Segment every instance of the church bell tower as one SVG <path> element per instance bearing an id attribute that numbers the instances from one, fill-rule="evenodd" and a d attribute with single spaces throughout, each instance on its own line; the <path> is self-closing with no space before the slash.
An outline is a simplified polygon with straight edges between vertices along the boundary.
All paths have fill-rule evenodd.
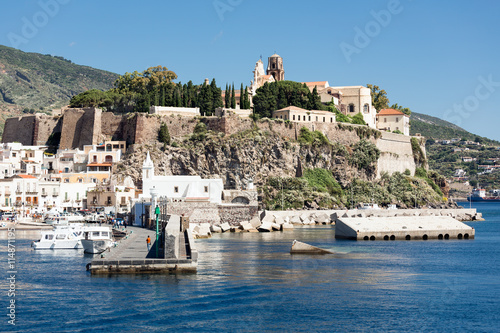
<path id="1" fill-rule="evenodd" d="M 267 75 L 271 75 L 274 77 L 275 81 L 283 81 L 284 79 L 284 75 L 283 58 L 276 54 L 275 54 L 268 58 L 268 60 Z"/>

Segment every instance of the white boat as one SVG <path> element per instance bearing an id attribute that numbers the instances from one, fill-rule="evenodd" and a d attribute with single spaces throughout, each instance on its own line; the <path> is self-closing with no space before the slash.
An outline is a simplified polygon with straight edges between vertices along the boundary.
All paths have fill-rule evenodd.
<path id="1" fill-rule="evenodd" d="M 73 223 L 84 222 L 84 217 L 80 215 L 72 214 L 48 214 L 45 219 L 44 221 L 46 224 L 53 225 L 68 225 L 69 223 Z"/>
<path id="2" fill-rule="evenodd" d="M 110 227 L 106 226 L 89 226 L 84 232 L 83 238 L 81 241 L 85 253 L 97 254 L 103 252 L 112 246 L 114 242 L 112 236 L 112 231 Z"/>
<path id="3" fill-rule="evenodd" d="M 32 247 L 38 250 L 43 249 L 77 249 L 82 248 L 81 240 L 83 237 L 85 226 L 80 223 L 73 223 L 70 225 L 57 225 L 51 230 L 41 232 L 41 239 L 32 243 Z"/>

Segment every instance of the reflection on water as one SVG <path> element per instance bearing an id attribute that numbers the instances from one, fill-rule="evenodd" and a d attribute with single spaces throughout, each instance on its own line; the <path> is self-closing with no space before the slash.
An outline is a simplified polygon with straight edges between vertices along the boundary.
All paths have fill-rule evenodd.
<path id="1" fill-rule="evenodd" d="M 18 234 L 19 296 L 22 316 L 18 328 L 24 332 L 38 332 L 40 327 L 50 327 L 50 331 L 124 331 L 164 331 L 168 329 L 186 331 L 386 331 L 396 330 L 409 331 L 497 331 L 500 300 L 500 210 L 493 208 L 487 213 L 493 220 L 475 224 L 477 239 L 466 241 L 393 242 L 375 241 L 371 242 L 335 240 L 333 227 L 299 228 L 289 232 L 216 234 L 211 239 L 196 240 L 200 255 L 197 274 L 182 275 L 90 276 L 84 267 L 93 258 L 84 256 L 82 250 L 35 251 L 30 248 L 30 241 L 37 238 L 29 235 L 23 239 Z M 291 255 L 289 251 L 294 239 L 338 252 L 332 255 Z M 5 254 L 6 241 L 0 241 L 1 249 Z"/>

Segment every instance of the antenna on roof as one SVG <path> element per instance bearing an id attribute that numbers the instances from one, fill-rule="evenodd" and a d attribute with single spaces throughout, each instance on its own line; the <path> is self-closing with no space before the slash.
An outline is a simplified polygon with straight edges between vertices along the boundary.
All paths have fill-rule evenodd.
<path id="1" fill-rule="evenodd" d="M 261 61 L 263 57 L 261 53 L 260 57 Z"/>

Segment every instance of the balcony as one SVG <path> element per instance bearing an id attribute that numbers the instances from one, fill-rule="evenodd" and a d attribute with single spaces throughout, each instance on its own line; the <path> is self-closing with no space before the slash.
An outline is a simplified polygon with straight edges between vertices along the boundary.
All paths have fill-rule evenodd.
<path id="1" fill-rule="evenodd" d="M 23 192 L 20 190 L 16 190 L 15 193 L 17 195 L 21 195 Z"/>
<path id="2" fill-rule="evenodd" d="M 46 197 L 48 194 L 44 192 L 42 192 L 41 196 L 44 197 Z"/>
<path id="3" fill-rule="evenodd" d="M 26 195 L 37 195 L 38 193 L 38 191 L 26 191 Z"/>
<path id="4" fill-rule="evenodd" d="M 59 194 L 57 193 L 53 193 L 52 196 L 55 197 L 59 196 Z"/>

